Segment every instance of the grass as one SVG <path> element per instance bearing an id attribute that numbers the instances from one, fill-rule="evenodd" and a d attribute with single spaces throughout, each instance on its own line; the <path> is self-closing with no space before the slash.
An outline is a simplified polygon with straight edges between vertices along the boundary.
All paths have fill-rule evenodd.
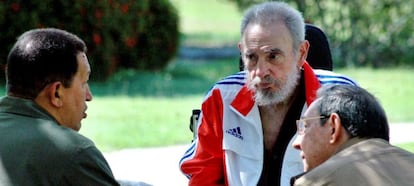
<path id="1" fill-rule="evenodd" d="M 409 151 L 414 153 L 414 142 L 409 143 L 397 144 L 397 146 L 398 146 Z"/>
<path id="2" fill-rule="evenodd" d="M 83 123 L 81 133 L 93 139 L 100 148 L 105 151 L 115 150 L 123 148 L 136 147 L 162 146 L 172 144 L 178 144 L 186 142 L 190 142 L 192 135 L 188 129 L 189 120 L 191 109 L 199 107 L 200 96 L 188 96 L 179 98 L 145 97 L 137 97 L 115 96 L 113 97 L 97 97 L 94 101 L 89 104 L 88 117 Z"/>
<path id="3" fill-rule="evenodd" d="M 414 114 L 412 114 L 414 109 L 414 99 L 411 98 L 411 95 L 414 95 L 414 77 L 412 73 L 414 69 L 412 68 L 383 69 L 374 69 L 365 68 L 361 69 L 342 69 L 337 71 L 339 72 L 348 75 L 359 82 L 360 85 L 365 88 L 377 97 L 383 106 L 391 122 L 410 122 L 414 121 Z"/>
<path id="4" fill-rule="evenodd" d="M 137 147 L 160 146 L 170 145 L 191 142 L 192 134 L 189 129 L 189 122 L 192 109 L 199 108 L 204 95 L 213 83 L 227 75 L 238 70 L 238 61 L 235 59 L 218 60 L 214 62 L 210 62 L 201 60 L 195 61 L 191 61 L 181 60 L 173 63 L 166 71 L 154 73 L 146 72 L 123 71 L 116 75 L 107 82 L 103 83 L 91 83 L 91 88 L 94 95 L 93 101 L 89 103 L 88 114 L 88 118 L 83 121 L 81 133 L 95 141 L 98 147 L 104 151 L 110 151 L 125 148 Z"/>
<path id="5" fill-rule="evenodd" d="M 178 0 L 169 0 L 177 9 L 181 19 L 180 24 L 180 29 L 183 34 L 183 44 L 190 45 L 202 45 L 204 46 L 209 45 L 213 46 L 225 44 L 235 46 L 235 45 L 239 39 L 239 25 L 241 21 L 242 13 L 237 8 L 236 4 L 226 0 L 206 0 L 200 1 Z"/>

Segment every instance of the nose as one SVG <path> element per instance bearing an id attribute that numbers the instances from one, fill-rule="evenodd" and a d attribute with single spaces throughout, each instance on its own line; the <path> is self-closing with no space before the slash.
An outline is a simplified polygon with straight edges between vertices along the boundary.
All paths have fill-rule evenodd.
<path id="1" fill-rule="evenodd" d="M 303 138 L 303 136 L 298 134 L 297 133 L 295 139 L 292 144 L 293 148 L 298 149 L 296 150 L 301 150 L 301 142 Z"/>
<path id="2" fill-rule="evenodd" d="M 263 78 L 269 74 L 269 69 L 268 65 L 269 65 L 265 60 L 261 60 L 260 57 L 257 63 L 256 70 L 256 76 L 261 77 L 259 78 Z"/>
<path id="3" fill-rule="evenodd" d="M 87 86 L 86 95 L 86 101 L 90 101 L 94 98 L 93 97 L 92 93 L 89 87 L 89 85 Z"/>

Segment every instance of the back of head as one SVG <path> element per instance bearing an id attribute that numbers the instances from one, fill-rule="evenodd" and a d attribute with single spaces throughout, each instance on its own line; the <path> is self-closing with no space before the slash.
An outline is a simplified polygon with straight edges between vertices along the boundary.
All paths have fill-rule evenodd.
<path id="1" fill-rule="evenodd" d="M 350 135 L 351 137 L 368 138 L 380 138 L 389 141 L 389 128 L 386 115 L 382 107 L 375 97 L 363 88 L 350 85 L 324 85 L 318 92 L 318 98 L 322 98 L 320 100 L 319 110 L 321 115 L 329 115 L 332 113 L 336 113 L 339 115 L 342 125 Z"/>
<path id="2" fill-rule="evenodd" d="M 283 2 L 267 2 L 258 4 L 251 7 L 245 12 L 241 23 L 241 35 L 243 35 L 247 26 L 250 24 L 257 24 L 265 26 L 282 22 L 287 27 L 291 34 L 293 41 L 293 47 L 295 51 L 298 51 L 300 44 L 305 38 L 305 25 L 304 20 L 301 13 L 292 7 L 287 4 Z"/>
<path id="3" fill-rule="evenodd" d="M 78 66 L 76 57 L 79 52 L 86 52 L 86 46 L 84 42 L 76 36 L 63 30 L 51 28 L 46 28 L 42 29 L 33 29 L 22 34 L 12 48 L 7 59 L 7 68 L 6 72 L 7 84 L 7 91 L 8 95 L 30 99 L 35 99 L 41 90 L 50 83 L 57 81 L 61 81 L 65 87 L 69 87 L 71 83 L 72 77 L 76 74 Z"/>

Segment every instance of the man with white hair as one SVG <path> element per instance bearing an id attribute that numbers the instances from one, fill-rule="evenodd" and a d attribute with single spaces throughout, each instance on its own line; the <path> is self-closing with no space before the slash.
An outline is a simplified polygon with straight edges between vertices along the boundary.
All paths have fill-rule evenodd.
<path id="1" fill-rule="evenodd" d="M 320 70 L 313 70 L 306 61 L 309 46 L 309 42 L 305 38 L 305 24 L 301 13 L 284 2 L 266 2 L 251 7 L 245 12 L 241 25 L 241 40 L 238 45 L 244 65 L 245 70 L 217 82 L 207 94 L 202 104 L 196 137 L 190 147 L 186 152 L 180 162 L 181 171 L 188 177 L 190 185 L 288 185 L 291 177 L 303 171 L 301 159 L 298 152 L 293 149 L 291 142 L 296 132 L 295 120 L 300 118 L 303 108 L 310 104 L 315 97 L 315 93 L 321 84 L 330 83 L 357 84 L 348 78 L 328 71 Z"/>

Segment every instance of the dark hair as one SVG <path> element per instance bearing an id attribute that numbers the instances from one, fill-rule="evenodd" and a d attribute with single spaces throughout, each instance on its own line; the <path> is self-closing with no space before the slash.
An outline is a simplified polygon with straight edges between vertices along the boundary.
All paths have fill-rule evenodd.
<path id="1" fill-rule="evenodd" d="M 12 95 L 29 99 L 35 99 L 41 90 L 50 83 L 57 81 L 61 81 L 64 87 L 70 87 L 72 80 L 78 69 L 77 56 L 80 52 L 86 52 L 86 46 L 84 42 L 75 35 L 63 30 L 52 28 L 45 28 L 41 29 L 33 29 L 22 34 L 12 48 L 7 59 L 7 69 L 6 73 L 7 81 L 7 92 Z"/>
<path id="2" fill-rule="evenodd" d="M 342 84 L 340 85 L 326 85 L 318 90 L 318 98 L 320 98 L 319 110 L 320 114 L 329 116 L 332 113 L 337 113 L 341 120 L 342 125 L 352 137 L 369 138 L 380 138 L 389 141 L 389 127 L 386 115 L 382 107 L 376 98 L 366 90 L 360 87 Z"/>

